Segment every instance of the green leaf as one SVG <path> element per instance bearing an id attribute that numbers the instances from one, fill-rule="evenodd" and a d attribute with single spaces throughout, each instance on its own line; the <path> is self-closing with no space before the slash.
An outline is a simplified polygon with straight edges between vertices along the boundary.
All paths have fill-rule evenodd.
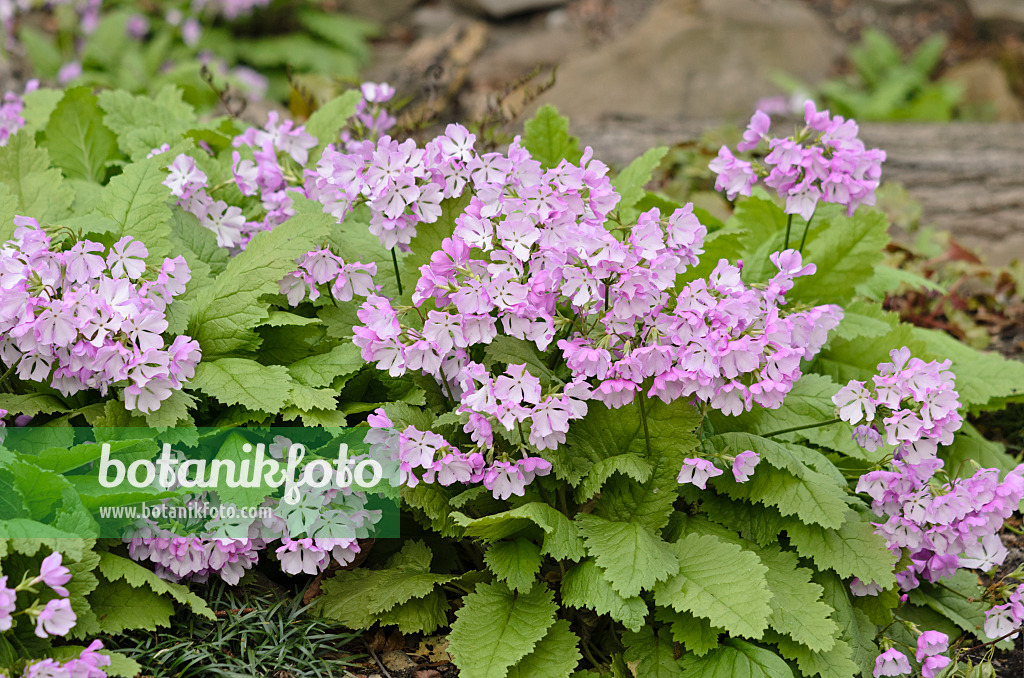
<path id="1" fill-rule="evenodd" d="M 785 528 L 793 545 L 802 557 L 811 558 L 819 568 L 833 570 L 845 578 L 854 576 L 865 582 L 876 581 L 884 590 L 896 584 L 893 568 L 896 559 L 887 548 L 884 539 L 875 533 L 875 528 L 869 523 L 861 519 L 857 513 L 851 510 L 847 515 L 847 521 L 837 530 L 827 529 L 817 525 L 809 525 L 786 518 Z"/>
<path id="2" fill-rule="evenodd" d="M 171 231 L 170 237 L 175 249 L 185 257 L 193 273 L 193 280 L 198 277 L 197 267 L 206 267 L 205 275 L 219 275 L 227 265 L 229 258 L 227 249 L 218 247 L 215 234 L 210 230 L 202 226 L 195 216 L 178 207 L 172 210 Z"/>
<path id="3" fill-rule="evenodd" d="M 170 598 L 156 593 L 148 587 L 136 587 L 124 580 L 111 581 L 103 579 L 90 596 L 91 611 L 102 621 L 102 631 L 109 633 L 119 633 L 128 629 L 154 630 L 159 626 L 168 626 L 175 609 Z"/>
<path id="4" fill-rule="evenodd" d="M 839 216 L 827 221 L 825 228 L 820 230 L 817 237 L 808 243 L 804 256 L 805 263 L 814 263 L 818 270 L 812 275 L 797 278 L 792 289 L 787 295 L 787 300 L 811 303 L 825 303 L 844 304 L 854 297 L 856 286 L 870 279 L 884 256 L 884 248 L 889 241 L 887 217 L 879 211 L 860 209 L 851 217 Z"/>
<path id="5" fill-rule="evenodd" d="M 557 609 L 551 591 L 540 581 L 527 593 L 515 593 L 501 582 L 490 584 L 478 584 L 474 593 L 466 595 L 450 634 L 448 651 L 453 658 L 462 678 L 505 678 L 510 667 L 531 653 L 552 626 Z"/>
<path id="6" fill-rule="evenodd" d="M 1009 360 L 996 353 L 979 351 L 959 342 L 944 332 L 914 327 L 911 334 L 928 352 L 924 355 L 914 354 L 923 359 L 950 359 L 953 363 L 952 370 L 956 376 L 956 389 L 962 403 L 976 411 L 989 408 L 989 404 L 1002 398 L 1017 397 L 1024 393 L 1024 364 L 1016 360 Z"/>
<path id="7" fill-rule="evenodd" d="M 560 619 L 554 622 L 531 652 L 510 669 L 506 678 L 568 678 L 575 669 L 582 657 L 578 648 L 579 638 L 572 632 L 568 621 Z"/>
<path id="8" fill-rule="evenodd" d="M 561 512 L 544 503 L 532 502 L 514 509 L 473 520 L 460 513 L 452 514 L 454 520 L 465 528 L 465 537 L 475 537 L 492 542 L 518 534 L 521 530 L 537 525 L 544 533 L 544 540 L 541 552 L 557 560 L 579 560 L 585 556 L 584 546 L 579 534 L 578 527 Z"/>
<path id="9" fill-rule="evenodd" d="M 960 569 L 953 577 L 944 579 L 941 586 L 925 582 L 921 587 L 910 592 L 910 602 L 930 608 L 943 615 L 961 629 L 979 638 L 983 637 L 981 631 L 986 617 L 984 613 L 986 605 L 980 603 L 981 592 L 976 574 Z"/>
<path id="10" fill-rule="evenodd" d="M 288 397 L 290 377 L 286 368 L 279 365 L 266 366 L 245 358 L 220 358 L 213 360 L 203 360 L 196 367 L 195 375 L 188 386 L 197 389 L 227 405 L 240 404 L 249 409 L 266 412 L 276 412 L 283 407 Z"/>
<path id="11" fill-rule="evenodd" d="M 67 178 L 80 178 L 101 184 L 106 174 L 106 163 L 118 156 L 116 136 L 103 124 L 102 115 L 97 106 L 97 98 L 88 87 L 77 87 L 68 90 L 53 112 L 45 129 L 45 140 L 41 143 L 49 152 L 54 164 L 62 169 Z"/>
<path id="12" fill-rule="evenodd" d="M 703 657 L 690 656 L 684 657 L 681 661 L 684 674 L 689 678 L 732 678 L 738 676 L 753 678 L 793 678 L 793 672 L 783 659 L 771 651 L 737 638 L 730 638 L 722 642 L 721 646 Z"/>
<path id="13" fill-rule="evenodd" d="M 613 477 L 605 486 L 594 513 L 610 520 L 637 523 L 653 531 L 660 530 L 667 522 L 677 495 L 677 477 L 683 461 L 698 446 L 694 432 L 700 420 L 694 407 L 680 400 L 668 405 L 658 400 L 647 401 L 647 433 L 650 437 L 650 454 L 647 449 L 644 423 L 636 405 L 612 410 L 599 403 L 592 403 L 585 418 L 573 424 L 567 436 L 567 444 L 551 451 L 549 456 L 557 476 L 575 485 L 601 460 L 630 452 L 648 462 L 654 471 L 648 481 L 641 483 L 624 476 Z"/>
<path id="14" fill-rule="evenodd" d="M 169 143 L 173 143 L 179 136 L 196 123 L 194 108 L 182 100 L 182 92 L 176 86 L 168 84 L 163 86 L 155 96 L 135 95 L 123 90 L 107 90 L 99 94 L 99 105 L 105 113 L 104 123 L 118 135 L 118 142 L 124 152 L 134 157 L 147 154 L 155 146 L 147 139 L 154 130 Z"/>
<path id="15" fill-rule="evenodd" d="M 426 596 L 409 600 L 396 606 L 390 610 L 379 615 L 379 622 L 382 626 L 395 625 L 401 633 L 406 634 L 416 633 L 429 634 L 448 624 L 447 612 L 451 608 L 442 589 L 437 588 Z"/>
<path id="16" fill-rule="evenodd" d="M 541 567 L 540 547 L 527 539 L 520 538 L 509 541 L 500 541 L 490 546 L 484 555 L 484 561 L 496 576 L 507 583 L 512 590 L 524 592 L 531 588 Z"/>
<path id="17" fill-rule="evenodd" d="M 798 566 L 798 559 L 795 554 L 782 550 L 776 545 L 756 551 L 758 556 L 767 569 L 766 577 L 771 594 L 769 624 L 777 631 L 785 634 L 814 651 L 824 652 L 833 648 L 838 628 L 830 617 L 832 609 L 820 599 L 824 588 L 811 581 L 812 571 Z"/>
<path id="18" fill-rule="evenodd" d="M 277 228 L 257 234 L 242 253 L 231 259 L 223 273 L 216 278 L 213 285 L 203 290 L 196 301 L 195 311 L 189 322 L 189 334 L 201 343 L 204 361 L 242 350 L 255 350 L 260 339 L 251 329 L 268 317 L 267 306 L 258 300 L 262 295 L 277 293 L 279 280 L 295 269 L 295 259 L 312 249 L 315 244 L 326 236 L 335 219 L 329 215 L 302 210 L 302 199 L 296 198 L 297 214 Z"/>
<path id="19" fill-rule="evenodd" d="M 767 627 L 770 610 L 770 594 L 766 577 L 767 570 L 755 553 L 710 535 L 689 534 L 672 545 L 679 560 L 679 573 L 655 587 L 655 601 L 661 605 L 707 617 L 713 625 L 737 634 L 758 638 Z"/>
<path id="20" fill-rule="evenodd" d="M 728 449 L 733 456 L 747 449 L 758 453 L 766 464 L 759 464 L 750 479 L 739 484 L 728 472 L 711 480 L 714 488 L 734 499 L 741 499 L 774 507 L 787 516 L 797 515 L 802 521 L 835 529 L 843 524 L 848 507 L 846 503 L 846 488 L 837 486 L 830 478 L 807 467 L 783 443 L 745 433 L 726 433 L 708 440 L 720 453 Z"/>
<path id="21" fill-rule="evenodd" d="M 353 373 L 365 364 L 361 356 L 359 347 L 348 342 L 334 347 L 329 352 L 302 359 L 288 366 L 288 371 L 297 381 L 310 387 L 319 388 L 330 386 L 336 377 Z"/>
<path id="22" fill-rule="evenodd" d="M 835 418 L 835 406 L 831 399 L 840 387 L 828 377 L 817 374 L 805 374 L 793 387 L 781 407 L 771 410 L 757 408 L 734 417 L 725 417 L 713 413 L 709 414 L 716 431 L 747 431 L 764 436 L 783 429 L 820 423 Z M 867 453 L 852 440 L 851 429 L 845 422 L 812 428 L 781 436 L 772 436 L 777 440 L 806 439 L 813 443 L 862 459 Z"/>
<path id="23" fill-rule="evenodd" d="M 462 532 L 453 514 L 452 507 L 449 503 L 446 489 L 435 484 L 421 483 L 413 488 L 401 487 L 401 497 L 404 504 L 422 512 L 426 522 L 431 528 L 445 538 L 461 537 Z"/>
<path id="24" fill-rule="evenodd" d="M 374 570 L 359 568 L 351 570 L 341 570 L 323 581 L 320 595 L 316 599 L 313 610 L 318 614 L 336 620 L 353 629 L 368 629 L 380 616 L 409 601 L 429 596 L 438 584 L 444 584 L 457 578 L 456 576 L 434 574 L 429 571 L 431 556 L 430 550 L 421 541 L 413 541 L 405 544 L 399 554 L 392 558 L 384 569 Z"/>
<path id="25" fill-rule="evenodd" d="M 101 574 L 109 581 L 123 580 L 134 588 L 148 588 L 158 595 L 171 597 L 177 602 L 188 607 L 193 613 L 213 620 L 216 616 L 203 599 L 189 590 L 187 586 L 163 579 L 150 570 L 129 559 L 107 552 L 100 552 L 98 567 Z"/>
<path id="26" fill-rule="evenodd" d="M 21 133 L 33 136 L 45 127 L 52 113 L 64 95 L 64 91 L 60 89 L 42 88 L 27 93 L 23 96 L 24 106 L 20 116 L 26 121 Z"/>
<path id="27" fill-rule="evenodd" d="M 673 577 L 678 571 L 678 558 L 672 546 L 640 524 L 628 522 L 613 522 L 597 516 L 582 513 L 576 520 L 588 551 L 595 559 L 614 589 L 624 597 L 631 597 L 653 587 L 655 583 Z"/>
<path id="28" fill-rule="evenodd" d="M 60 502 L 65 489 L 69 487 L 68 481 L 61 475 L 41 468 L 25 461 L 18 460 L 6 464 L 4 468 L 10 472 L 13 478 L 15 486 L 25 499 L 30 518 L 41 520 Z"/>
<path id="29" fill-rule="evenodd" d="M 21 25 L 17 33 L 18 42 L 23 48 L 34 73 L 47 78 L 55 78 L 64 60 L 54 38 L 45 32 L 30 25 Z M 10 40 L 9 32 L 5 39 Z"/>
<path id="30" fill-rule="evenodd" d="M 618 473 L 631 477 L 639 483 L 645 483 L 650 479 L 653 472 L 651 465 L 644 459 L 635 454 L 629 453 L 603 459 L 594 464 L 576 491 L 576 498 L 578 502 L 582 503 L 599 493 L 604 484 L 613 474 Z"/>
<path id="31" fill-rule="evenodd" d="M 0 409 L 5 409 L 11 414 L 24 414 L 33 416 L 37 414 L 50 414 L 67 411 L 67 405 L 55 396 L 39 393 L 32 393 L 23 395 L 13 394 L 0 394 Z"/>
<path id="32" fill-rule="evenodd" d="M 192 421 L 189 412 L 195 408 L 197 400 L 183 390 L 172 391 L 171 396 L 161 402 L 158 409 L 146 415 L 146 422 L 148 426 L 160 428 L 174 428 L 183 422 L 191 425 Z"/>
<path id="33" fill-rule="evenodd" d="M 697 265 L 689 268 L 677 278 L 676 290 L 681 289 L 682 285 L 697 279 L 709 277 L 721 259 L 735 260 L 741 250 L 742 239 L 749 232 L 745 230 L 734 231 L 724 229 L 710 233 L 705 239 L 703 247 L 704 252 L 700 257 Z M 746 261 L 743 269 L 746 270 Z"/>
<path id="34" fill-rule="evenodd" d="M 849 658 L 858 666 L 862 676 L 870 676 L 879 650 L 875 640 L 877 629 L 864 612 L 852 606 L 848 585 L 842 580 L 831 573 L 819 572 L 815 574 L 815 581 L 822 585 L 824 601 L 833 609 L 832 618 L 840 628 L 840 640 L 846 644 L 850 651 Z M 840 647 L 840 642 L 833 649 Z"/>
<path id="35" fill-rule="evenodd" d="M 638 596 L 625 598 L 613 588 L 593 559 L 588 558 L 573 567 L 566 573 L 561 586 L 561 595 L 563 604 L 570 607 L 591 609 L 600 614 L 607 614 L 630 630 L 639 631 L 644 627 L 648 610 L 647 604 Z"/>
<path id="36" fill-rule="evenodd" d="M 549 103 L 540 108 L 532 119 L 525 122 L 525 132 L 522 142 L 527 151 L 545 168 L 554 168 L 564 159 L 573 164 L 579 164 L 583 152 L 579 149 L 579 140 L 569 134 L 569 119 L 559 115 L 556 108 Z"/>
<path id="37" fill-rule="evenodd" d="M 361 99 L 361 93 L 357 88 L 346 92 L 323 104 L 309 117 L 305 124 L 305 131 L 315 137 L 321 145 L 337 142 L 340 128 L 345 126 L 348 120 L 355 112 L 356 106 Z"/>
<path id="38" fill-rule="evenodd" d="M 532 375 L 538 378 L 543 386 L 547 386 L 554 377 L 554 374 L 544 361 L 544 357 L 539 351 L 534 343 L 502 334 L 495 337 L 485 350 L 484 364 L 490 366 L 496 363 L 503 363 L 504 365 L 525 364 Z"/>
<path id="39" fill-rule="evenodd" d="M 314 388 L 294 381 L 291 385 L 288 397 L 288 402 L 302 412 L 320 411 L 335 411 L 337 407 L 337 392 L 329 388 Z"/>
<path id="40" fill-rule="evenodd" d="M 130 236 L 144 243 L 149 251 L 146 263 L 159 266 L 165 257 L 172 255 L 170 236 L 171 211 L 167 204 L 171 197 L 170 189 L 162 184 L 166 176 L 158 157 L 128 164 L 122 173 L 114 177 L 104 189 L 101 203 L 97 209 L 97 214 L 111 220 L 114 239 Z"/>
<path id="41" fill-rule="evenodd" d="M 619 193 L 620 197 L 618 208 L 623 223 L 631 223 L 636 217 L 635 206 L 645 194 L 645 185 L 651 181 L 653 171 L 659 164 L 668 152 L 668 146 L 661 146 L 648 150 L 629 164 L 612 182 L 613 188 Z"/>
<path id="42" fill-rule="evenodd" d="M 784 245 L 787 217 L 780 207 L 770 200 L 762 197 L 751 197 L 738 203 L 732 217 L 726 222 L 726 231 L 740 233 L 739 239 L 742 245 L 742 256 L 738 257 L 733 253 L 725 258 L 732 260 L 739 258 L 743 259 L 742 279 L 748 283 L 765 282 L 777 272 L 777 268 L 770 261 L 769 254 L 784 249 Z M 713 262 L 709 260 L 707 264 L 714 268 L 717 264 L 717 259 Z M 708 258 L 706 254 L 701 257 L 702 261 Z M 797 226 L 794 230 L 799 230 L 803 226 Z"/>
<path id="43" fill-rule="evenodd" d="M 66 216 L 74 198 L 73 190 L 64 182 L 60 170 L 51 167 L 49 153 L 43 148 L 36 148 L 31 135 L 21 133 L 11 137 L 6 146 L 0 147 L 0 184 L 5 185 L 17 199 L 17 214 L 34 217 L 42 224 L 55 222 Z M 2 224 L 5 229 L 10 227 L 6 224 Z"/>
<path id="44" fill-rule="evenodd" d="M 676 611 L 669 608 L 659 607 L 656 612 L 656 618 L 660 621 L 670 624 L 673 637 L 675 641 L 683 644 L 687 650 L 699 656 L 704 656 L 710 651 L 718 647 L 720 634 L 725 633 L 724 629 L 713 627 L 708 619 L 685 612 Z"/>
<path id="45" fill-rule="evenodd" d="M 884 311 L 878 304 L 859 300 L 855 300 L 843 308 L 843 319 L 838 327 L 834 331 L 834 335 L 847 340 L 883 337 L 893 329 L 893 322 L 889 321 L 887 316 L 894 315 Z M 894 322 L 899 322 L 897 317 Z"/>
<path id="46" fill-rule="evenodd" d="M 854 678 L 859 675 L 861 671 L 859 667 L 852 659 L 852 651 L 849 645 L 843 640 L 835 639 L 832 648 L 825 652 L 816 652 L 801 644 L 785 636 L 767 632 L 765 637 L 777 645 L 780 655 L 790 660 L 795 661 L 801 673 L 808 677 L 817 675 L 823 678 Z"/>
<path id="47" fill-rule="evenodd" d="M 675 678 L 682 675 L 680 663 L 676 660 L 672 641 L 667 638 L 668 634 L 665 629 L 660 629 L 657 634 L 649 627 L 637 632 L 628 632 L 623 635 L 623 642 L 627 648 L 623 656 L 624 660 L 630 664 L 635 664 L 634 675 L 638 678 Z"/>

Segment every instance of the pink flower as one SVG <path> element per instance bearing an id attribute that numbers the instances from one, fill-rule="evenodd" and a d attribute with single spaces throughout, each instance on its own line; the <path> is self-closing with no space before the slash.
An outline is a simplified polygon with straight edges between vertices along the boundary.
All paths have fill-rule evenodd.
<path id="1" fill-rule="evenodd" d="M 737 455 L 734 460 L 732 468 L 733 474 L 737 482 L 743 483 L 749 480 L 760 460 L 760 456 L 755 451 L 747 450 Z"/>
<path id="2" fill-rule="evenodd" d="M 686 458 L 676 480 L 681 484 L 686 483 L 691 483 L 702 489 L 706 489 L 706 483 L 708 479 L 715 476 L 722 475 L 723 472 L 706 459 L 694 458 Z"/>
<path id="3" fill-rule="evenodd" d="M 62 565 L 62 554 L 55 551 L 48 556 L 42 561 L 40 569 L 40 575 L 33 579 L 31 583 L 36 584 L 40 582 L 44 583 L 61 597 L 67 597 L 69 594 L 68 590 L 63 586 L 71 580 L 71 575 L 70 570 Z"/>
<path id="4" fill-rule="evenodd" d="M 78 618 L 72 609 L 68 598 L 60 598 L 48 601 L 36 619 L 35 635 L 41 638 L 46 638 L 50 636 L 65 636 L 74 626 Z"/>
<path id="5" fill-rule="evenodd" d="M 874 678 L 879 678 L 882 676 L 897 676 L 911 673 L 909 661 L 905 655 L 894 648 L 890 648 L 881 654 L 876 659 L 873 674 Z"/>
<path id="6" fill-rule="evenodd" d="M 16 609 L 17 595 L 14 589 L 7 587 L 7 575 L 0 578 L 0 631 L 5 631 L 10 629 L 12 625 L 12 614 Z"/>
<path id="7" fill-rule="evenodd" d="M 146 268 L 145 259 L 148 255 L 148 251 L 144 244 L 128 236 L 124 236 L 114 244 L 106 259 L 112 277 L 117 278 L 125 277 L 131 280 L 138 278 Z"/>
<path id="8" fill-rule="evenodd" d="M 917 639 L 916 659 L 920 662 L 926 657 L 940 654 L 944 652 L 948 649 L 948 636 L 941 632 L 933 630 L 926 630 Z"/>

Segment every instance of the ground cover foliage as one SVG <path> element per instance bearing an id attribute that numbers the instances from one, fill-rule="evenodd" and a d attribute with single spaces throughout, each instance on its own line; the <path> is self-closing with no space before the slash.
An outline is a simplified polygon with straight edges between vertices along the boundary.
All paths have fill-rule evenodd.
<path id="1" fill-rule="evenodd" d="M 83 639 L 170 624 L 176 604 L 208 618 L 214 613 L 187 585 L 215 578 L 236 583 L 262 561 L 290 575 L 318 578 L 315 614 L 354 631 L 395 627 L 405 635 L 450 630 L 448 652 L 466 678 L 595 676 L 749 676 L 967 675 L 976 670 L 959 650 L 991 641 L 1004 644 L 1024 614 L 1013 578 L 981 588 L 973 568 L 993 569 L 1001 556 L 989 538 L 1019 503 L 1024 482 L 1002 445 L 985 439 L 961 416 L 999 410 L 1021 399 L 1024 366 L 905 322 L 881 305 L 889 292 L 928 281 L 885 263 L 889 218 L 870 205 L 877 178 L 861 165 L 837 166 L 851 152 L 870 166 L 881 160 L 851 142 L 850 129 L 811 109 L 801 142 L 858 184 L 837 192 L 835 179 L 773 159 L 763 120 L 753 120 L 743 155 L 724 150 L 714 167 L 730 205 L 723 219 L 645 188 L 668 149 L 652 149 L 612 178 L 551 107 L 542 108 L 506 152 L 477 153 L 469 130 L 454 125 L 424 146 L 388 137 L 390 89 L 371 84 L 325 103 L 300 127 L 273 117 L 259 129 L 229 117 L 200 117 L 173 84 L 151 97 L 119 89 L 37 89 L 9 102 L 17 120 L 0 152 L 0 239 L 4 244 L 0 302 L 11 311 L 2 344 L 4 422 L 38 428 L 38 444 L 1 458 L 4 592 L 34 577 L 59 552 L 72 582 L 62 597 L 60 571 L 14 593 L 0 663 L 13 675 L 87 655 L 47 636 Z M 188 441 L 206 426 L 282 425 L 365 427 L 369 443 L 394 455 L 407 519 L 402 541 L 378 541 L 360 566 L 351 567 L 364 545 L 253 525 L 246 539 L 218 540 L 210 528 L 174 537 L 162 523 L 125 544 L 71 538 L 96 532 L 94 508 L 107 497 L 73 472 L 98 458 L 97 446 L 75 439 L 71 425 L 154 427 L 169 441 Z M 71 627 L 38 636 L 48 599 L 70 599 Z M 139 667 L 121 657 L 96 671 L 132 675 Z M 132 314 L 101 301 L 113 285 Z M 361 525 L 368 518 L 359 503 L 344 514 Z M 773 181 L 772 168 L 797 174 L 794 182 Z M 148 657 L 141 640 L 129 655 Z"/>

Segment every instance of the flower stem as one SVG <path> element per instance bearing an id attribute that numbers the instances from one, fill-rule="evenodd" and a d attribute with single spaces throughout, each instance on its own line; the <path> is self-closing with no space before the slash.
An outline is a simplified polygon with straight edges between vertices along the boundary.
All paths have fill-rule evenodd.
<path id="1" fill-rule="evenodd" d="M 815 215 L 813 212 L 811 216 L 806 222 L 805 227 L 801 238 L 800 245 L 798 250 L 801 254 L 806 240 L 806 236 L 809 230 L 809 226 Z"/>
<path id="2" fill-rule="evenodd" d="M 762 437 L 768 438 L 783 434 L 821 427 L 841 422 L 842 420 L 838 418 L 834 418 L 829 420 L 812 424 L 799 426 L 775 431 L 762 435 Z"/>
<path id="3" fill-rule="evenodd" d="M 393 247 L 391 250 L 393 265 L 395 273 L 398 290 L 400 297 L 403 293 L 403 288 L 399 271 L 396 249 Z"/>
<path id="4" fill-rule="evenodd" d="M 650 457 L 652 453 L 645 403 L 645 397 L 642 391 L 639 391 L 637 395 L 637 399 L 644 431 L 646 446 L 648 457 Z"/>
<path id="5" fill-rule="evenodd" d="M 789 249 L 788 248 L 791 232 L 791 227 L 793 218 L 793 214 L 789 214 L 787 220 L 786 231 L 784 245 L 783 250 Z"/>

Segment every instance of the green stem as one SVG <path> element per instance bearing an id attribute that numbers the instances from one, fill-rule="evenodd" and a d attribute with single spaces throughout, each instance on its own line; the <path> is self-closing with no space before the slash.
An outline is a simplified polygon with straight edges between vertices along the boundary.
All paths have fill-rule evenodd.
<path id="1" fill-rule="evenodd" d="M 784 245 L 783 250 L 789 249 L 788 248 L 791 232 L 791 227 L 793 218 L 793 214 L 789 214 L 787 220 L 786 231 Z"/>
<path id="2" fill-rule="evenodd" d="M 391 252 L 398 289 L 400 297 L 403 293 L 403 289 L 399 270 L 396 249 L 392 247 Z"/>
<path id="3" fill-rule="evenodd" d="M 806 236 L 809 230 L 809 226 L 815 215 L 813 212 L 811 216 L 807 221 L 801 238 L 799 249 L 798 251 L 801 253 L 806 241 Z"/>
<path id="4" fill-rule="evenodd" d="M 841 422 L 842 420 L 838 418 L 807 425 L 798 426 L 790 428 L 775 431 L 762 435 L 762 437 L 768 438 L 788 433 L 821 427 Z"/>
<path id="5" fill-rule="evenodd" d="M 649 430 L 645 405 L 645 397 L 642 390 L 638 392 L 637 397 L 643 425 L 647 452 L 649 459 L 652 454 Z"/>

